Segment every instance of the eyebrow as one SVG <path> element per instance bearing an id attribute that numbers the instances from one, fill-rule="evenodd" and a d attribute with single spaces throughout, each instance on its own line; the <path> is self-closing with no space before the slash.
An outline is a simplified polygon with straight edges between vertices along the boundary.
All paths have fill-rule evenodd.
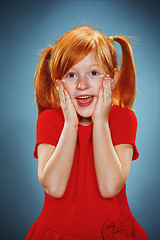
<path id="1" fill-rule="evenodd" d="M 87 66 L 90 68 L 95 66 L 100 67 L 100 65 L 98 64 L 94 64 Z M 74 66 L 70 69 L 76 70 L 74 67 Z"/>
<path id="2" fill-rule="evenodd" d="M 96 66 L 100 67 L 100 65 L 98 64 L 93 64 L 88 67 Z"/>

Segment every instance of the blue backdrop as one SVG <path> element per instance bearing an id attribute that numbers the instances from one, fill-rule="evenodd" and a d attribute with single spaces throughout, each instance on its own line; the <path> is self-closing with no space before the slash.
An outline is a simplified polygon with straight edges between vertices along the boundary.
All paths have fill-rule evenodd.
<path id="1" fill-rule="evenodd" d="M 132 162 L 131 169 L 127 182 L 127 189 L 128 199 L 132 213 L 145 230 L 151 240 L 156 240 L 160 234 L 159 226 L 160 206 L 159 208 L 160 194 L 159 190 L 160 182 L 159 172 L 160 168 L 159 146 L 160 129 L 159 125 L 160 121 L 160 96 L 159 92 L 160 88 L 159 45 L 160 33 L 159 29 L 160 13 L 160 5 L 157 0 L 147 1 L 120 1 L 116 0 L 92 1 L 87 0 L 83 1 L 64 1 L 60 0 L 54 1 L 0 1 L 1 17 L 0 25 L 1 29 L 0 45 L 1 65 L 0 78 L 0 101 L 1 105 L 0 124 L 1 179 L 1 205 L 1 231 L 0 238 L 4 240 L 12 239 L 19 240 L 24 239 L 30 227 L 40 214 L 43 204 L 44 198 L 43 189 L 38 181 L 37 172 L 37 162 L 32 155 L 35 143 L 37 111 L 34 96 L 34 73 L 36 69 L 39 57 L 40 50 L 51 44 L 65 32 L 81 24 L 89 24 L 98 29 L 107 35 L 128 35 L 135 36 L 138 43 L 133 45 L 133 50 L 137 74 L 137 94 L 134 106 L 138 121 L 138 128 L 136 144 L 140 154 L 138 161 Z M 118 43 L 116 44 L 118 51 L 119 57 L 121 53 Z"/>

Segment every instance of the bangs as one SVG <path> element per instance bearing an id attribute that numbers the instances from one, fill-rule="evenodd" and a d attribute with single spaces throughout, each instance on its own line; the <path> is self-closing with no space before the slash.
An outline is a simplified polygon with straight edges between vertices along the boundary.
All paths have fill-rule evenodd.
<path id="1" fill-rule="evenodd" d="M 107 37 L 103 38 L 99 38 L 98 41 L 95 42 L 95 47 L 94 49 L 95 57 L 99 63 L 100 67 L 104 70 L 105 73 L 108 73 L 112 75 L 114 71 L 114 67 L 115 68 L 117 67 L 117 63 L 116 58 L 114 58 L 112 57 L 110 45 L 109 46 Z M 113 50 L 112 48 L 112 52 L 114 52 Z M 116 51 L 115 54 L 116 56 Z"/>
<path id="2" fill-rule="evenodd" d="M 93 32 L 92 28 L 87 28 L 83 27 L 85 28 L 75 28 L 75 30 L 71 32 L 65 33 L 60 39 L 55 42 L 55 44 L 53 52 L 53 58 L 51 70 L 52 74 L 52 78 L 53 80 L 58 79 L 62 79 L 62 78 L 69 70 L 71 68 L 85 58 L 90 52 L 94 52 L 96 60 L 99 62 L 101 68 L 106 72 L 111 71 L 109 72 L 113 72 L 114 66 L 109 46 L 110 44 L 108 38 L 104 35 L 94 30 Z"/>
<path id="3" fill-rule="evenodd" d="M 75 65 L 83 59 L 91 52 L 92 52 L 95 46 L 93 40 L 91 39 L 87 39 L 87 37 L 79 39 L 75 39 L 73 40 L 75 41 L 71 42 L 71 46 L 68 48 L 67 48 L 62 57 L 61 64 L 61 71 L 63 77 L 66 73 L 67 73 L 69 69 Z"/>

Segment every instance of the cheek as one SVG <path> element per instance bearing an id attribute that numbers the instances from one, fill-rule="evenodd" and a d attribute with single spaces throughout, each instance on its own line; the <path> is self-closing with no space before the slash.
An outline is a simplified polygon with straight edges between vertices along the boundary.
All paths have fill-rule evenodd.
<path id="1" fill-rule="evenodd" d="M 95 92 L 97 96 L 99 95 L 99 91 L 101 86 L 102 86 L 102 81 L 103 80 L 99 81 L 95 84 L 94 88 L 95 86 Z"/>
<path id="2" fill-rule="evenodd" d="M 64 83 L 64 87 L 67 91 L 70 97 L 73 98 L 73 91 L 74 93 L 72 86 L 67 85 L 69 84 Z"/>
<path id="3" fill-rule="evenodd" d="M 64 83 L 64 87 L 67 91 L 73 104 L 74 106 L 75 104 L 75 87 L 70 86 L 72 85 L 68 86 L 68 85 Z"/>

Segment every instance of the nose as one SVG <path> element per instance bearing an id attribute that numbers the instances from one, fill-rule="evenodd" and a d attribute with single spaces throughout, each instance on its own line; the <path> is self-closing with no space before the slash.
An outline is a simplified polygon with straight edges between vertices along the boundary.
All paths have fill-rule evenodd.
<path id="1" fill-rule="evenodd" d="M 88 80 L 87 76 L 79 76 L 79 78 L 77 82 L 77 89 L 80 90 L 85 90 L 89 88 L 90 88 L 89 80 Z"/>

